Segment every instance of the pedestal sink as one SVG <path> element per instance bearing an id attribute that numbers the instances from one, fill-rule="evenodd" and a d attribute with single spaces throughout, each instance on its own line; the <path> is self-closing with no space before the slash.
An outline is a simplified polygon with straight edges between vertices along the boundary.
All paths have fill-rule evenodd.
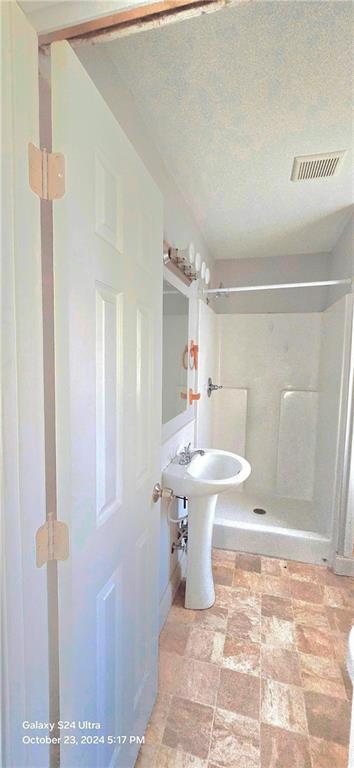
<path id="1" fill-rule="evenodd" d="M 231 452 L 209 449 L 203 455 L 195 454 L 189 464 L 180 464 L 180 459 L 178 455 L 163 472 L 163 485 L 172 488 L 175 495 L 188 497 L 188 533 L 186 590 L 185 607 L 192 609 L 203 609 L 211 607 L 215 600 L 215 595 L 211 559 L 212 538 L 215 509 L 218 494 L 230 489 L 244 482 L 252 470 L 247 460 Z"/>

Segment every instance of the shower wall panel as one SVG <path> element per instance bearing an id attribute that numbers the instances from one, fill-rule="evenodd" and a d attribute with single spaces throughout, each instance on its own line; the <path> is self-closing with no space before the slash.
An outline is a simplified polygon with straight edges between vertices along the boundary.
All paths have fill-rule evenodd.
<path id="1" fill-rule="evenodd" d="M 276 491 L 280 496 L 308 500 L 312 500 L 314 491 L 316 442 L 318 407 L 318 392 L 310 391 L 297 391 L 287 390 L 281 393 L 277 469 Z"/>
<path id="2" fill-rule="evenodd" d="M 351 300 L 351 296 L 346 296 L 335 303 L 322 314 L 322 332 L 319 377 L 320 398 L 317 443 L 317 457 L 315 491 L 316 504 L 320 510 L 323 517 L 325 530 L 327 534 L 331 533 L 334 512 L 338 507 L 340 499 L 341 441 L 343 436 L 345 403 L 346 395 L 344 377 L 345 361 L 345 344 L 351 343 L 346 337 L 346 322 Z"/>
<path id="3" fill-rule="evenodd" d="M 237 453 L 242 456 L 245 456 L 246 446 L 247 408 L 248 393 L 247 389 L 243 389 L 231 387 L 225 388 L 213 394 L 214 415 L 213 422 L 213 447 Z"/>
<path id="4" fill-rule="evenodd" d="M 305 489 L 305 498 L 309 498 L 313 481 L 315 458 L 312 442 L 316 419 L 316 395 L 318 384 L 321 332 L 321 313 L 251 314 L 218 315 L 219 383 L 237 390 L 247 390 L 247 416 L 245 430 L 245 454 L 252 466 L 252 473 L 246 484 L 249 490 L 304 498 L 303 477 Z M 219 395 L 221 391 L 213 394 L 219 444 L 222 449 L 223 434 L 226 444 L 231 431 L 236 435 L 242 434 L 244 414 L 240 408 L 226 409 Z M 285 392 L 293 393 L 293 400 L 288 402 L 286 416 L 281 410 Z"/>

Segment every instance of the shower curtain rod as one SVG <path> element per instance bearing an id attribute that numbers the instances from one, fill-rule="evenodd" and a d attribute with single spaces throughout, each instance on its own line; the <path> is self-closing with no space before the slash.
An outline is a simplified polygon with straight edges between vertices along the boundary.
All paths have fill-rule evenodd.
<path id="1" fill-rule="evenodd" d="M 226 294 L 239 292 L 258 291 L 280 289 L 295 288 L 328 286 L 339 285 L 352 285 L 352 278 L 345 278 L 347 279 L 330 280 L 306 282 L 289 283 L 279 284 L 271 284 L 247 286 L 240 286 L 227 288 L 225 287 L 207 289 L 202 290 L 204 294 Z"/>

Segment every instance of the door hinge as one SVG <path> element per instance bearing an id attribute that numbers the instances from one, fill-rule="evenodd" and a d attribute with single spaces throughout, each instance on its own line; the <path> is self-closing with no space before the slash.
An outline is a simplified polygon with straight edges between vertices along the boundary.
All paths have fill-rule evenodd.
<path id="1" fill-rule="evenodd" d="M 67 525 L 63 522 L 56 520 L 48 520 L 37 530 L 36 537 L 36 565 L 39 567 L 52 560 L 66 560 L 69 556 L 69 530 Z"/>
<path id="2" fill-rule="evenodd" d="M 65 160 L 63 155 L 59 153 L 51 153 L 44 149 L 38 149 L 34 144 L 29 143 L 28 151 L 29 167 L 29 183 L 31 188 L 34 193 L 44 200 L 53 200 L 61 198 L 65 192 Z"/>

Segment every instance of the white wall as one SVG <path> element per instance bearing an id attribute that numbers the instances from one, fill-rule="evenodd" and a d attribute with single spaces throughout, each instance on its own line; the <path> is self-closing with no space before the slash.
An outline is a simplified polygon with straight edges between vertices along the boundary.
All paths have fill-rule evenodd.
<path id="1" fill-rule="evenodd" d="M 293 282 L 306 282 L 330 279 L 331 259 L 331 253 L 319 253 L 315 254 L 303 254 L 262 258 L 216 260 L 213 273 L 213 287 L 218 287 L 221 280 L 225 287 L 247 285 L 274 284 Z M 323 287 L 303 289 L 290 289 L 234 294 L 230 294 L 229 298 L 212 299 L 211 303 L 216 312 L 221 314 L 232 313 L 252 313 L 279 312 L 284 313 L 319 312 L 327 307 L 327 288 Z"/>
<path id="2" fill-rule="evenodd" d="M 299 498 L 311 498 L 315 460 L 315 441 L 302 439 L 307 430 L 313 432 L 316 418 L 316 392 L 318 388 L 318 378 L 321 332 L 321 315 L 317 313 L 292 314 L 218 315 L 219 370 L 218 379 L 227 389 L 225 393 L 227 400 L 218 399 L 218 393 L 213 394 L 217 421 L 230 435 L 230 419 L 235 418 L 234 429 L 236 442 L 242 446 L 245 431 L 245 453 L 252 466 L 252 473 L 246 485 L 249 489 Z M 290 465 L 287 457 L 289 447 L 293 446 L 293 459 Z M 289 474 L 284 476 L 284 468 L 289 467 Z"/>
<path id="3" fill-rule="evenodd" d="M 196 428 L 196 446 L 203 448 L 212 447 L 213 443 L 212 425 L 213 409 L 213 396 L 209 399 L 207 395 L 208 378 L 211 377 L 214 383 L 217 383 L 218 367 L 217 322 L 217 317 L 212 308 L 199 299 L 198 305 L 199 321 L 199 357 L 198 380 L 198 390 L 201 394 L 201 398 L 198 404 L 198 416 Z"/>
<path id="4" fill-rule="evenodd" d="M 221 281 L 225 287 L 233 286 L 328 280 L 354 277 L 354 215 L 350 214 L 340 237 L 331 253 L 300 254 L 248 259 L 217 259 L 214 264 L 212 287 L 218 287 Z M 348 292 L 347 287 L 328 287 L 288 289 L 254 293 L 231 294 L 228 298 L 210 299 L 215 312 L 222 314 L 230 313 L 299 312 L 321 312 Z"/>
<path id="5" fill-rule="evenodd" d="M 191 212 L 186 203 L 181 192 L 177 187 L 164 164 L 152 137 L 143 120 L 136 104 L 131 94 L 117 75 L 117 70 L 110 59 L 105 53 L 102 45 L 95 46 L 76 46 L 75 50 L 79 58 L 136 150 L 162 192 L 164 200 L 164 234 L 168 241 L 176 247 L 183 248 L 192 240 L 203 259 L 212 265 L 212 257 Z"/>
<path id="6" fill-rule="evenodd" d="M 354 215 L 351 215 L 346 223 L 345 227 L 332 252 L 330 262 L 329 279 L 348 278 L 354 276 Z M 345 291 L 341 286 L 334 286 L 328 288 L 327 306 L 329 306 L 339 299 L 344 295 Z"/>

